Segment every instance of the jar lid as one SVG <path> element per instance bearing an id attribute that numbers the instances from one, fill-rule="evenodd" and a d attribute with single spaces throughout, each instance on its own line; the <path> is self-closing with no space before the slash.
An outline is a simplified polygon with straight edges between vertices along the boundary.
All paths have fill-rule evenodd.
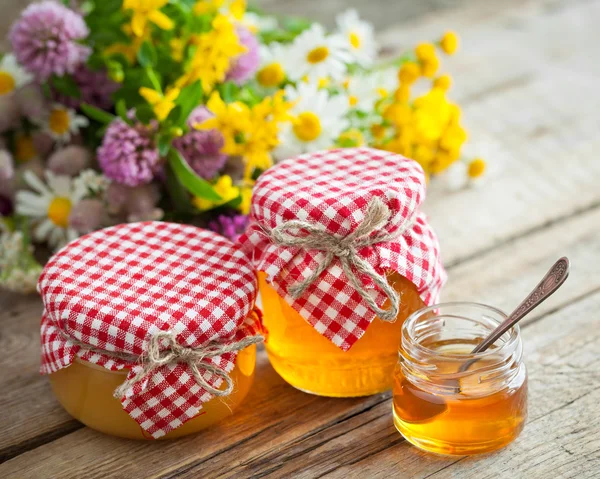
<path id="1" fill-rule="evenodd" d="M 71 242 L 50 259 L 41 274 L 38 286 L 44 305 L 41 333 L 42 345 L 42 373 L 51 373 L 70 365 L 76 357 L 111 370 L 131 369 L 118 395 L 126 412 L 154 437 L 160 437 L 198 414 L 203 403 L 222 393 L 219 389 L 223 382 L 231 381 L 228 374 L 234 367 L 238 350 L 260 339 L 261 327 L 260 314 L 254 308 L 257 291 L 255 272 L 247 255 L 229 240 L 214 233 L 191 226 L 161 222 L 145 222 L 119 225 L 94 232 Z"/>
<path id="2" fill-rule="evenodd" d="M 400 300 L 387 282 L 386 273 L 394 270 L 415 284 L 424 302 L 429 305 L 436 302 L 446 275 L 441 263 L 438 241 L 425 216 L 417 209 L 425 198 L 425 177 L 422 168 L 414 161 L 393 153 L 369 148 L 347 148 L 308 153 L 279 163 L 260 176 L 253 191 L 250 226 L 240 240 L 244 248 L 252 254 L 257 269 L 266 272 L 267 280 L 286 301 L 320 333 L 343 350 L 348 350 L 364 333 L 376 315 L 393 321 Z M 392 307 L 388 310 L 381 309 L 387 298 Z"/>

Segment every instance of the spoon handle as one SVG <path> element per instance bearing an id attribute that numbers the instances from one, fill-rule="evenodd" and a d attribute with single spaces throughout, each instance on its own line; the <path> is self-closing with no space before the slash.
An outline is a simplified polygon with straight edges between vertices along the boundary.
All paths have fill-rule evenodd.
<path id="1" fill-rule="evenodd" d="M 562 257 L 554 264 L 535 288 L 526 298 L 508 317 L 504 322 L 500 325 L 483 341 L 474 348 L 471 353 L 476 353 L 484 351 L 497 340 L 516 323 L 522 318 L 538 306 L 558 289 L 568 277 L 570 264 L 568 258 Z"/>

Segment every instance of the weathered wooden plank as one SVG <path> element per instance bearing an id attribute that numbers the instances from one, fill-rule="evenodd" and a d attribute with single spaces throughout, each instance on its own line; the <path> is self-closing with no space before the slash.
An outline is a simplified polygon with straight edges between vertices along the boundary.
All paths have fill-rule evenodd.
<path id="1" fill-rule="evenodd" d="M 2 406 L 0 410 L 0 422 L 3 426 L 3 432 L 0 436 L 0 462 L 32 448 L 82 427 L 80 423 L 74 420 L 65 412 L 58 408 L 47 381 L 39 379 L 39 331 L 40 313 L 42 309 L 41 302 L 36 295 L 13 295 L 3 292 L 0 296 L 1 313 L 0 328 L 0 397 Z"/>
<path id="2" fill-rule="evenodd" d="M 261 356 L 255 386 L 239 414 L 219 427 L 193 437 L 170 443 L 150 444 L 119 440 L 83 429 L 5 463 L 6 472 L 28 465 L 33 474 L 55 474 L 60 470 L 63 477 L 77 477 L 81 472 L 74 463 L 76 458 L 85 462 L 87 476 L 119 477 L 125 475 L 134 477 L 148 473 L 147 462 L 153 463 L 152 473 L 159 477 L 195 477 L 202 475 L 230 474 L 239 477 L 255 474 L 293 472 L 293 468 L 308 468 L 311 473 L 326 472 L 330 466 L 350 464 L 355 460 L 366 458 L 402 440 L 390 423 L 388 395 L 346 400 L 319 398 L 301 393 L 286 385 Z M 572 259 L 573 272 L 563 289 L 533 315 L 534 319 L 553 312 L 559 305 L 569 304 L 595 292 L 600 288 L 600 271 L 593 266 L 600 261 L 600 242 L 596 227 L 600 220 L 600 208 L 526 237 L 451 269 L 447 298 L 478 300 L 508 308 L 517 303 L 558 256 L 565 254 Z M 420 463 L 425 459 L 414 449 L 409 447 L 404 464 Z M 445 464 L 436 458 L 427 461 L 429 473 L 433 473 Z M 540 358 L 525 337 L 529 359 L 539 363 Z M 568 311 L 543 319 L 544 324 L 556 317 L 568 319 L 573 315 Z M 592 318 L 578 317 L 573 324 L 591 324 Z M 543 394 L 531 402 L 545 401 Z M 33 454 L 38 460 L 36 465 L 29 459 Z M 557 393 L 547 395 L 551 403 Z M 66 463 L 73 464 L 73 469 L 65 469 Z M 222 469 L 226 462 L 228 473 Z"/>

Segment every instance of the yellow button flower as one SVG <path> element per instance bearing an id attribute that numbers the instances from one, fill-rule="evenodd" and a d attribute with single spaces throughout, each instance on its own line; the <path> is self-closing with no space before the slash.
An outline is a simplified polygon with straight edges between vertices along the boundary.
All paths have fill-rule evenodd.
<path id="1" fill-rule="evenodd" d="M 435 52 L 435 48 L 433 44 L 429 43 L 420 43 L 415 49 L 415 53 L 419 61 L 425 61 L 430 59 L 436 56 Z"/>
<path id="2" fill-rule="evenodd" d="M 486 165 L 485 161 L 481 158 L 476 158 L 469 163 L 468 170 L 468 174 L 469 178 L 473 179 L 481 177 L 484 173 L 486 169 Z"/>
<path id="3" fill-rule="evenodd" d="M 442 75 L 434 80 L 433 86 L 442 90 L 445 91 L 449 90 L 450 86 L 451 86 L 452 80 L 450 76 L 446 74 Z"/>
<path id="4" fill-rule="evenodd" d="M 139 94 L 151 105 L 156 116 L 159 121 L 166 119 L 170 112 L 175 106 L 175 101 L 181 92 L 178 88 L 169 88 L 164 95 L 158 91 L 145 87 L 141 87 L 139 90 Z"/>
<path id="5" fill-rule="evenodd" d="M 405 62 L 401 67 L 398 73 L 398 77 L 399 81 L 403 84 L 409 85 L 415 82 L 419 78 L 420 74 L 420 68 L 416 63 L 412 62 Z"/>
<path id="6" fill-rule="evenodd" d="M 455 53 L 458 49 L 459 39 L 456 33 L 452 31 L 449 31 L 445 33 L 440 42 L 440 46 L 445 53 L 451 55 Z"/>

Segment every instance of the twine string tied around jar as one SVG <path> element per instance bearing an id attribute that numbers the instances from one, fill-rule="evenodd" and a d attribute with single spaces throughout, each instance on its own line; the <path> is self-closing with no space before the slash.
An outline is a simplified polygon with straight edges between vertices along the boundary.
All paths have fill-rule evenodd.
<path id="1" fill-rule="evenodd" d="M 383 227 L 388 223 L 391 213 L 387 205 L 378 197 L 374 197 L 370 202 L 364 217 L 355 230 L 341 238 L 329 233 L 323 225 L 300 220 L 292 220 L 284 222 L 271 230 L 270 235 L 273 242 L 280 246 L 322 251 L 326 254 L 324 261 L 320 262 L 307 278 L 290 286 L 288 292 L 292 298 L 297 299 L 313 284 L 330 265 L 335 258 L 339 259 L 343 270 L 351 285 L 381 320 L 393 321 L 399 312 L 400 300 L 398 293 L 388 282 L 385 274 L 381 274 L 366 260 L 359 255 L 358 251 L 362 248 L 393 240 L 400 237 L 412 227 L 416 217 L 416 213 L 393 232 L 382 231 Z M 388 309 L 381 308 L 367 291 L 358 275 L 354 271 L 369 277 L 388 299 L 390 304 Z M 304 231 L 306 235 L 299 235 L 299 231 Z"/>
<path id="2" fill-rule="evenodd" d="M 130 388 L 143 380 L 150 373 L 163 366 L 169 366 L 183 363 L 188 365 L 197 384 L 211 394 L 220 397 L 228 396 L 232 393 L 234 386 L 232 379 L 225 369 L 211 362 L 210 359 L 226 353 L 239 351 L 251 345 L 263 341 L 264 337 L 260 335 L 246 337 L 242 340 L 229 343 L 213 343 L 197 348 L 183 346 L 177 342 L 176 333 L 169 331 L 159 331 L 149 338 L 147 350 L 140 356 L 124 353 L 109 351 L 91 346 L 68 335 L 61 330 L 62 336 L 73 344 L 91 352 L 117 359 L 136 363 L 141 366 L 140 370 L 132 377 L 115 389 L 113 396 L 120 400 Z M 203 376 L 207 372 L 223 379 L 226 384 L 226 388 L 221 390 L 212 386 Z"/>

